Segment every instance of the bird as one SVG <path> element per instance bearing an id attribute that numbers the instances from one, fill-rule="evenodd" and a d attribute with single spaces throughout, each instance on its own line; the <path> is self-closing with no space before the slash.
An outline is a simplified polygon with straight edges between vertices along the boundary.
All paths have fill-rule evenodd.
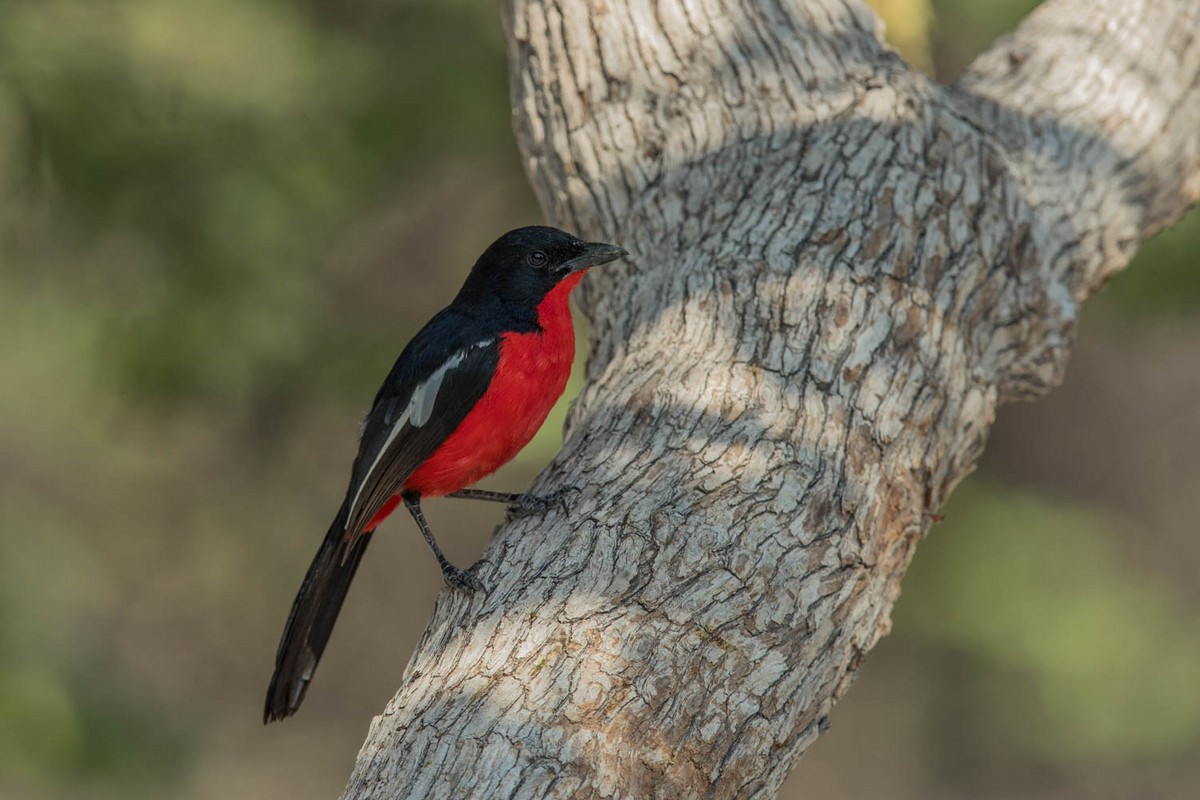
<path id="1" fill-rule="evenodd" d="M 382 384 L 361 427 L 359 444 L 345 497 L 304 578 L 285 624 L 265 702 L 264 724 L 295 714 L 305 695 L 354 576 L 375 530 L 401 503 L 409 511 L 438 563 L 447 586 L 469 593 L 482 588 L 476 576 L 451 564 L 439 548 L 420 506 L 423 498 L 443 496 L 502 502 L 517 510 L 542 511 L 561 497 L 497 492 L 468 488 L 513 458 L 532 438 L 564 390 L 574 357 L 576 338 L 567 298 L 589 269 L 629 255 L 622 247 L 601 242 L 588 242 L 555 227 L 529 226 L 507 232 L 490 245 L 476 261 L 454 299 L 410 339 Z"/>

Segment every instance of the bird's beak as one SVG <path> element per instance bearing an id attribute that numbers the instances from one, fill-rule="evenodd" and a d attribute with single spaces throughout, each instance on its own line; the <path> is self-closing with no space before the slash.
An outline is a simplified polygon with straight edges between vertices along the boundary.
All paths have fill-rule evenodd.
<path id="1" fill-rule="evenodd" d="M 582 254 L 564 263 L 561 269 L 563 274 L 570 274 L 613 261 L 628 255 L 627 251 L 622 247 L 610 244 L 597 242 L 586 243 Z"/>

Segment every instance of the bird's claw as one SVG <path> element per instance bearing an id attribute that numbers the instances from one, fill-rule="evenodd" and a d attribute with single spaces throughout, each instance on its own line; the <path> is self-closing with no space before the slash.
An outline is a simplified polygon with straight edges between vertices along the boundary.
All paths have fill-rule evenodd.
<path id="1" fill-rule="evenodd" d="M 450 587 L 470 595 L 477 591 L 483 591 L 484 587 L 482 583 L 472 570 L 464 570 L 450 565 L 443 569 L 443 576 L 446 584 Z"/>
<path id="2" fill-rule="evenodd" d="M 518 501 L 509 506 L 507 517 L 511 520 L 526 516 L 543 514 L 556 507 L 564 514 L 568 513 L 570 508 L 569 497 L 580 492 L 577 487 L 569 486 L 544 495 L 523 494 Z"/>

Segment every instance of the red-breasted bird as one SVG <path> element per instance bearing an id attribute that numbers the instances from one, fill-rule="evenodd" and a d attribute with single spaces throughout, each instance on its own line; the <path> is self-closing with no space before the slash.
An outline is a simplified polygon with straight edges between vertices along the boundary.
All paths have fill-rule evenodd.
<path id="1" fill-rule="evenodd" d="M 558 229 L 534 226 L 514 230 L 498 238 L 475 263 L 457 296 L 416 334 L 404 349 L 379 390 L 365 420 L 346 496 L 300 587 L 285 626 L 265 704 L 265 723 L 293 715 L 302 701 L 359 564 L 375 529 L 403 502 L 438 560 L 447 585 L 468 591 L 478 588 L 477 578 L 447 562 L 419 508 L 422 497 L 447 496 L 496 501 L 527 509 L 542 509 L 553 499 L 466 489 L 510 460 L 530 441 L 565 388 L 576 346 L 567 297 L 589 268 L 626 256 L 626 250 L 611 244 L 585 242 Z"/>

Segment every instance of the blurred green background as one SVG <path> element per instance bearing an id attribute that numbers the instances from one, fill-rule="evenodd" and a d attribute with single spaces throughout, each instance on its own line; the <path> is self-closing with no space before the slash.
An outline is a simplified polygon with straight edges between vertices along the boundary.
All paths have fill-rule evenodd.
<path id="1" fill-rule="evenodd" d="M 500 231 L 541 219 L 519 167 L 510 125 L 504 45 L 496 5 L 485 0 L 112 0 L 0 0 L 0 540 L 0 798 L 276 798 L 337 796 L 370 720 L 391 696 L 441 583 L 432 559 L 406 524 L 392 524 L 372 549 L 310 698 L 298 719 L 264 729 L 259 712 L 281 625 L 303 571 L 343 491 L 357 423 L 378 382 L 409 335 L 452 295 L 470 261 Z M 915 560 L 889 636 L 868 659 L 857 684 L 786 787 L 783 798 L 1185 797 L 1200 787 L 1200 413 L 1200 224 L 1195 216 L 1145 247 L 1134 265 L 1089 307 L 1066 387 L 1042 403 L 1003 409 L 984 467 L 959 490 Z M 1035 4 L 1025 0 L 880 0 L 893 40 L 913 62 L 947 79 Z M 499 512 L 472 504 L 430 503 L 430 515 L 452 559 L 466 565 L 481 551 Z M 492 485 L 521 488 L 558 447 L 561 414 Z"/>

